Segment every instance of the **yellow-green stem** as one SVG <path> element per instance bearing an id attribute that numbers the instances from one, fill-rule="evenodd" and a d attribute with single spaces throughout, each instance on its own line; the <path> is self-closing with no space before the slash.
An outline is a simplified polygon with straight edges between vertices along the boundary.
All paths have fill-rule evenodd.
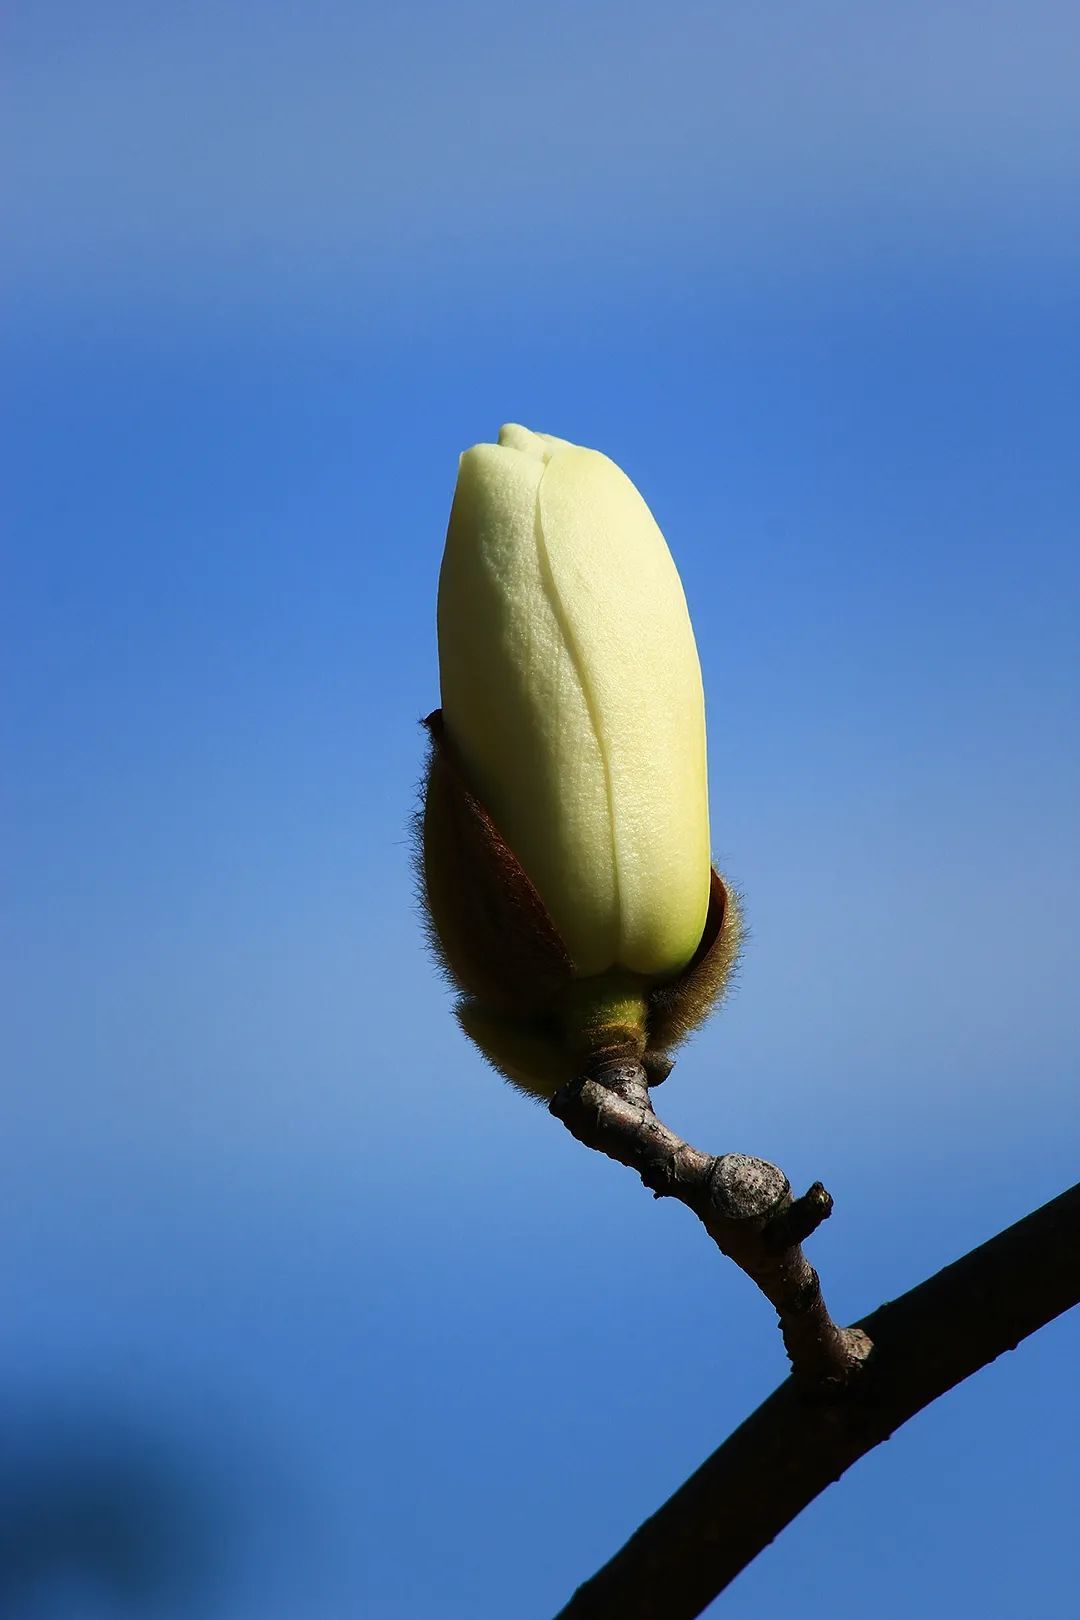
<path id="1" fill-rule="evenodd" d="M 616 968 L 602 975 L 570 981 L 559 994 L 557 1010 L 569 1049 L 584 1060 L 602 1053 L 641 1057 L 646 1045 L 647 981 L 640 976 Z"/>

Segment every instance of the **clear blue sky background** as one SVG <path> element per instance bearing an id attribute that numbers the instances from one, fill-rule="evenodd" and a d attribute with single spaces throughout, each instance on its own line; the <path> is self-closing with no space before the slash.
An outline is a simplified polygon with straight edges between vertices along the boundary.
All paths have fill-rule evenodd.
<path id="1" fill-rule="evenodd" d="M 837 1315 L 854 1319 L 1073 1182 L 1080 1147 L 1077 917 L 1080 268 L 1080 22 L 1069 3 L 932 3 L 410 4 L 44 0 L 9 17 L 7 112 L 14 163 L 5 306 L 13 558 L 6 587 L 8 1056 L 3 1142 L 5 1318 L 0 1354 L 0 1570 L 14 1619 L 543 1620 L 781 1379 L 785 1365 L 768 1309 L 695 1227 L 503 1086 L 464 1044 L 421 942 L 407 840 L 423 748 L 417 720 L 437 703 L 434 585 L 459 450 L 512 419 L 604 449 L 637 481 L 670 539 L 696 622 L 708 698 L 715 853 L 745 891 L 752 931 L 737 995 L 683 1059 L 661 1096 L 670 1120 L 704 1148 L 757 1152 L 834 1191 L 838 1212 L 812 1245 Z M 1077 1320 L 1062 1320 L 922 1416 L 815 1504 L 715 1607 L 733 1620 L 780 1608 L 811 1620 L 871 1604 L 878 1619 L 1065 1613 L 1077 1586 Z"/>

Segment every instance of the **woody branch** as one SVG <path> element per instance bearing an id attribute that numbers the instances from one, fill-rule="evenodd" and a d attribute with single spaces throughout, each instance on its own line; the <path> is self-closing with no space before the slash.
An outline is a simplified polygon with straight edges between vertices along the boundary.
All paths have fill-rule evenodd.
<path id="1" fill-rule="evenodd" d="M 797 1199 L 784 1172 L 766 1161 L 741 1154 L 709 1155 L 683 1141 L 658 1118 L 652 1107 L 645 1069 L 636 1061 L 602 1060 L 557 1093 L 548 1106 L 578 1140 L 635 1170 L 655 1196 L 676 1198 L 696 1214 L 717 1246 L 749 1276 L 775 1307 L 794 1377 L 801 1387 L 825 1395 L 841 1393 L 859 1373 L 872 1348 L 870 1338 L 859 1328 L 840 1328 L 829 1315 L 816 1271 L 807 1261 L 801 1245 L 831 1213 L 833 1200 L 819 1181 Z"/>

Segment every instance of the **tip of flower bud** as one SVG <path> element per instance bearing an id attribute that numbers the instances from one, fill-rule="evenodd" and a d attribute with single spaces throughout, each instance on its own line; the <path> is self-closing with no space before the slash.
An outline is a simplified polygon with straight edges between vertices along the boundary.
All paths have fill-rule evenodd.
<path id="1" fill-rule="evenodd" d="M 547 463 L 554 452 L 554 446 L 542 436 L 518 424 L 512 423 L 501 426 L 498 437 L 498 446 L 502 448 L 516 450 Z"/>
<path id="2" fill-rule="evenodd" d="M 546 465 L 558 450 L 575 448 L 571 442 L 552 435 L 535 432 L 517 423 L 507 423 L 500 428 L 497 447 L 516 450 L 541 461 Z"/>

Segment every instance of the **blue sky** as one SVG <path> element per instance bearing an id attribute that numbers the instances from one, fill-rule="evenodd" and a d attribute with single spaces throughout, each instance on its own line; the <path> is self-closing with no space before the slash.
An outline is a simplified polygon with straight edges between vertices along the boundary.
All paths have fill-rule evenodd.
<path id="1" fill-rule="evenodd" d="M 457 6 L 119 4 L 29 7 L 8 26 L 12 249 L 6 268 L 10 549 L 5 627 L 8 1004 L 6 1331 L 0 1350 L 1 1497 L 13 1523 L 59 1497 L 76 1505 L 39 1539 L 37 1575 L 10 1560 L 18 1618 L 185 1614 L 213 1620 L 546 1616 L 776 1383 L 784 1366 L 767 1308 L 694 1228 L 487 1073 L 457 1033 L 415 916 L 407 831 L 423 754 L 417 720 L 438 701 L 433 596 L 458 452 L 510 419 L 605 449 L 635 478 L 669 537 L 695 620 L 707 691 L 714 849 L 745 893 L 751 931 L 737 992 L 663 1087 L 664 1113 L 701 1147 L 758 1153 L 834 1191 L 838 1212 L 812 1246 L 838 1317 L 859 1317 L 1074 1181 L 1079 1142 L 1076 904 L 1080 162 L 1076 10 L 1068 5 L 709 5 Z M 971 1612 L 996 1620 L 1061 1604 L 1075 1587 L 1077 1322 L 1065 1319 L 925 1414 L 818 1503 L 715 1606 L 735 1618 L 795 1597 L 810 1620 L 874 1594 L 880 1619 Z M 88 1534 L 80 1502 L 117 1502 L 111 1533 Z"/>

